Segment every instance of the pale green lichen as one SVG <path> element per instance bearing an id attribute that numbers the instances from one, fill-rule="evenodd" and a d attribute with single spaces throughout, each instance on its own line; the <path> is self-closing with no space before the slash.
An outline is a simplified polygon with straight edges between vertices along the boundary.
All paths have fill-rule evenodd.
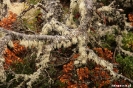
<path id="1" fill-rule="evenodd" d="M 44 75 L 44 70 L 49 67 L 48 64 L 49 63 L 51 58 L 55 58 L 51 55 L 51 51 L 56 50 L 54 49 L 66 48 L 70 47 L 75 44 L 76 45 L 76 49 L 80 55 L 76 60 L 75 58 L 74 65 L 77 66 L 86 65 L 88 60 L 95 62 L 98 66 L 99 65 L 103 66 L 106 70 L 108 70 L 113 77 L 114 78 L 116 78 L 117 75 L 118 77 L 121 75 L 119 75 L 113 71 L 113 64 L 101 58 L 90 49 L 87 46 L 88 42 L 93 42 L 95 43 L 91 35 L 92 32 L 91 32 L 90 28 L 87 28 L 85 32 L 85 27 L 83 27 L 89 24 L 87 21 L 89 16 L 91 17 L 92 16 L 87 14 L 91 13 L 92 3 L 88 1 L 84 0 L 71 0 L 70 11 L 71 12 L 70 16 L 67 21 L 69 23 L 64 24 L 57 19 L 54 19 L 60 15 L 56 16 L 55 16 L 54 12 L 52 14 L 52 11 L 55 11 L 57 9 L 53 10 L 54 8 L 51 10 L 50 7 L 50 6 L 48 8 L 49 13 L 44 12 L 46 15 L 46 19 L 44 18 L 46 20 L 46 24 L 44 24 L 41 32 L 37 35 L 36 36 L 43 35 L 46 35 L 44 39 L 43 38 L 42 36 L 41 37 L 42 40 L 36 40 L 38 39 L 32 40 L 28 40 L 31 36 L 27 38 L 25 39 L 20 40 L 20 44 L 26 46 L 24 47 L 32 49 L 33 47 L 36 48 L 37 52 L 37 57 L 35 58 L 36 62 L 35 61 L 36 67 L 39 69 L 32 74 L 28 75 L 21 75 L 17 74 L 18 75 L 20 75 L 15 79 L 21 78 L 21 76 L 25 77 L 24 78 L 24 82 L 26 83 L 27 87 L 28 88 L 32 88 L 32 85 L 39 79 L 39 75 Z M 115 29 L 113 28 L 120 28 L 117 26 L 112 26 L 105 28 L 105 25 L 100 22 L 98 22 L 99 20 L 96 23 L 96 27 L 95 27 L 99 33 L 100 38 L 108 33 L 113 34 Z M 81 20 L 79 25 L 77 27 L 77 25 L 73 20 L 74 14 L 74 10 L 78 10 L 78 11 L 81 15 Z M 50 3 L 58 3 L 54 0 L 46 0 L 44 1 L 47 5 L 55 5 Z M 108 10 L 109 9 L 105 7 L 103 8 L 99 8 L 99 11 L 106 12 L 107 10 L 109 11 L 113 10 L 112 8 Z M 53 33 L 52 37 L 53 39 L 46 37 L 50 34 L 48 33 L 53 31 L 55 31 L 57 32 L 55 36 Z M 5 76 L 4 71 L 1 76 L 1 73 L 0 76 L 3 77 Z M 85 2 L 90 3 L 90 6 L 87 6 Z M 94 19 L 90 19 L 92 20 L 95 22 L 94 20 L 98 18 L 97 17 Z M 109 21 L 113 20 L 112 19 L 110 16 Z M 61 36 L 64 38 L 59 38 L 59 36 Z M 12 46 L 10 43 L 9 41 L 9 45 Z M 76 29 L 71 29 L 71 28 L 75 28 Z M 116 14 L 119 15 L 119 13 Z M 68 26 L 65 25 L 68 24 Z M 91 26 L 93 26 L 92 23 Z M 117 44 L 120 45 L 122 44 Z M 89 39 L 88 37 L 89 35 Z"/>

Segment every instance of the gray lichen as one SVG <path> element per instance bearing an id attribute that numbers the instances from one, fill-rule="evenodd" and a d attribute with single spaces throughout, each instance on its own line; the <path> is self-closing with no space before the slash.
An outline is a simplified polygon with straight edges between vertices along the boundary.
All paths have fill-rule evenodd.
<path id="1" fill-rule="evenodd" d="M 124 23 L 126 21 L 125 16 L 124 14 L 120 14 L 120 11 L 110 6 L 105 6 L 97 8 L 93 5 L 96 3 L 91 0 L 71 0 L 70 7 L 70 13 L 68 19 L 64 22 L 60 22 L 60 17 L 62 17 L 62 7 L 59 1 L 60 0 L 43 0 L 43 2 L 38 4 L 34 6 L 36 7 L 40 7 L 42 10 L 43 18 L 44 20 L 42 30 L 40 33 L 31 35 L 29 34 L 20 33 L 8 30 L 3 29 L 5 28 L 0 28 L 0 31 L 7 33 L 9 35 L 5 35 L 5 37 L 1 38 L 0 42 L 2 42 L 0 45 L 0 71 L 1 69 L 0 78 L 1 82 L 5 82 L 6 78 L 5 72 L 3 66 L 4 60 L 2 57 L 2 52 L 7 44 L 13 47 L 10 41 L 12 38 L 16 37 L 20 40 L 20 44 L 23 45 L 28 48 L 32 49 L 32 47 L 35 47 L 37 51 L 36 66 L 39 68 L 34 73 L 29 75 L 23 74 L 15 74 L 15 78 L 13 79 L 17 80 L 22 77 L 24 81 L 20 83 L 21 84 L 17 86 L 17 88 L 21 88 L 21 87 L 25 82 L 27 87 L 28 88 L 32 88 L 32 84 L 37 81 L 37 80 L 41 74 L 44 74 L 44 70 L 49 67 L 47 62 L 50 62 L 51 55 L 51 51 L 55 50 L 53 49 L 58 49 L 62 47 L 67 48 L 71 46 L 77 44 L 76 48 L 78 51 L 80 55 L 74 62 L 75 66 L 79 66 L 87 64 L 87 60 L 91 60 L 97 64 L 102 66 L 111 73 L 109 74 L 113 76 L 112 77 L 111 81 L 118 77 L 124 77 L 113 71 L 113 64 L 99 57 L 92 49 L 88 49 L 87 44 L 89 43 L 93 43 L 93 44 L 97 43 L 96 39 L 104 36 L 108 33 L 111 34 L 115 33 L 116 29 L 122 29 L 126 28 L 127 25 L 118 24 L 116 27 L 115 24 L 109 26 L 103 21 L 104 17 L 108 16 L 108 20 L 109 22 L 113 21 L 118 23 L 121 21 Z M 78 21 L 81 23 L 78 24 L 73 21 L 74 15 L 74 10 L 78 10 L 82 18 Z M 91 27 L 93 27 L 96 32 L 96 38 L 92 35 Z M 53 35 L 50 35 L 50 32 L 54 32 L 53 31 L 57 32 Z M 96 13 L 97 10 L 101 14 Z M 120 49 L 122 51 L 126 53 L 128 52 L 126 52 Z M 96 11 L 92 11 L 95 9 Z M 122 44 L 118 44 L 119 46 Z M 115 17 L 113 16 L 116 15 Z M 122 25 L 123 27 L 120 26 Z"/>

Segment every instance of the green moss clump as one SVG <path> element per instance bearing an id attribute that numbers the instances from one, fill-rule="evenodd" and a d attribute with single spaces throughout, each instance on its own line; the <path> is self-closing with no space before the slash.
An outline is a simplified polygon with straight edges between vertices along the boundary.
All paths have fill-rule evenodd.
<path id="1" fill-rule="evenodd" d="M 32 55 L 31 57 L 27 57 L 23 59 L 23 62 L 17 62 L 19 63 L 14 62 L 11 66 L 11 69 L 13 69 L 15 73 L 20 74 L 31 74 L 36 71 L 35 61 L 36 55 Z"/>
<path id="2" fill-rule="evenodd" d="M 107 48 L 111 50 L 115 48 L 113 47 L 116 47 L 115 37 L 116 36 L 112 34 L 108 34 L 104 36 L 103 36 L 101 40 L 102 40 L 103 44 L 101 45 L 105 48 Z"/>
<path id="3" fill-rule="evenodd" d="M 133 72 L 133 57 L 127 56 L 125 56 L 125 57 L 121 55 L 117 55 L 116 57 L 116 61 L 120 64 L 119 68 L 121 69 L 119 69 L 121 74 L 122 72 L 123 74 L 124 75 L 129 78 L 133 79 L 133 74 L 132 76 Z"/>
<path id="4" fill-rule="evenodd" d="M 122 39 L 123 46 L 122 47 L 126 50 L 133 52 L 133 33 L 131 32 L 127 33 L 129 34 L 123 34 L 123 41 Z"/>

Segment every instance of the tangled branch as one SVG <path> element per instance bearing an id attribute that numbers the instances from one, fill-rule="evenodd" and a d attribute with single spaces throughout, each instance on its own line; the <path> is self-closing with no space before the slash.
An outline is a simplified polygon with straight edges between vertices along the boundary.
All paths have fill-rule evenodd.
<path id="1" fill-rule="evenodd" d="M 3 63 L 5 63 L 3 56 L 4 49 L 8 46 L 14 47 L 10 44 L 12 42 L 11 41 L 16 39 L 20 41 L 20 45 L 22 45 L 29 49 L 33 50 L 34 48 L 36 51 L 36 55 L 35 62 L 37 70 L 31 74 L 14 74 L 14 78 L 10 80 L 9 79 L 8 87 L 12 84 L 14 80 L 18 81 L 16 80 L 22 79 L 22 83 L 21 81 L 17 86 L 16 84 L 16 88 L 22 88 L 25 84 L 27 88 L 32 88 L 32 85 L 37 82 L 40 78 L 40 75 L 47 79 L 47 74 L 51 85 L 52 83 L 53 85 L 53 80 L 50 76 L 46 69 L 50 68 L 49 63 L 51 63 L 54 57 L 51 52 L 57 49 L 73 47 L 75 44 L 74 50 L 73 48 L 74 53 L 78 51 L 79 55 L 76 59 L 74 59 L 72 63 L 74 63 L 75 68 L 79 68 L 84 65 L 88 65 L 88 61 L 91 61 L 101 66 L 107 71 L 108 71 L 111 77 L 109 80 L 113 82 L 113 81 L 118 79 L 121 78 L 133 83 L 133 80 L 126 77 L 114 71 L 115 66 L 114 65 L 114 64 L 98 56 L 96 52 L 92 49 L 88 47 L 88 44 L 94 48 L 93 46 L 97 46 L 102 47 L 103 42 L 102 42 L 101 38 L 106 36 L 108 34 L 112 35 L 116 37 L 122 36 L 122 35 L 126 30 L 131 28 L 126 21 L 126 19 L 125 15 L 121 13 L 120 9 L 113 8 L 113 6 L 116 2 L 114 1 L 110 4 L 108 6 L 104 6 L 100 8 L 99 9 L 96 5 L 97 2 L 93 2 L 92 0 L 71 0 L 70 5 L 70 13 L 66 20 L 60 19 L 66 16 L 62 14 L 62 7 L 59 0 L 42 0 L 42 2 L 38 3 L 32 7 L 36 8 L 40 8 L 43 18 L 43 25 L 40 33 L 31 34 L 27 34 L 10 30 L 8 30 L 2 27 L 0 27 L 0 31 L 5 34 L 0 40 L 0 71 L 1 69 L 0 77 L 0 81 L 5 83 L 6 79 L 6 74 L 5 72 Z M 119 48 L 117 50 L 118 53 L 120 51 L 127 55 L 132 56 L 133 56 L 133 53 L 123 49 L 122 46 L 122 39 L 118 38 L 117 37 L 115 41 L 117 45 L 115 48 Z M 74 21 L 75 13 L 76 10 L 80 15 L 80 17 L 76 19 L 77 21 L 78 22 Z M 31 11 L 29 10 L 33 8 L 28 8 L 28 10 L 24 10 L 21 15 L 22 18 L 26 12 Z M 122 25 L 120 21 L 124 21 L 122 22 L 126 25 Z M 86 74 L 89 74 L 88 68 Z M 82 78 L 80 75 L 79 77 L 80 81 Z M 88 79 L 88 76 L 83 77 Z M 116 17 L 112 16 L 116 14 Z M 118 25 L 115 25 L 115 21 L 116 23 Z M 64 57 L 67 58 L 69 57 Z"/>

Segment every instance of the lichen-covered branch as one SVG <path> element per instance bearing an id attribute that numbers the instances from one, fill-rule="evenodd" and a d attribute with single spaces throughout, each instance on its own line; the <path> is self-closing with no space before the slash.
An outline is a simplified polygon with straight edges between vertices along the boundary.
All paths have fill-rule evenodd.
<path id="1" fill-rule="evenodd" d="M 12 35 L 16 37 L 22 37 L 23 39 L 36 40 L 34 39 L 43 40 L 47 40 L 45 39 L 53 40 L 57 38 L 62 39 L 67 39 L 63 36 L 60 36 L 56 35 L 58 36 L 45 35 L 27 35 L 25 34 L 12 31 L 1 28 L 0 27 L 0 31 L 2 31 L 8 34 Z"/>
<path id="2" fill-rule="evenodd" d="M 125 79 L 132 83 L 133 83 L 133 81 L 120 74 L 119 73 L 114 71 L 114 64 L 100 57 L 97 53 L 93 51 L 94 46 L 103 47 L 102 45 L 106 35 L 112 35 L 116 37 L 114 41 L 116 44 L 115 48 L 119 48 L 115 52 L 120 51 L 126 54 L 126 55 L 133 56 L 133 53 L 125 50 L 122 47 L 122 35 L 124 31 L 128 32 L 128 31 L 131 27 L 127 21 L 126 23 L 126 19 L 125 14 L 121 14 L 122 10 L 117 8 L 113 7 L 116 3 L 116 1 L 114 1 L 110 4 L 107 6 L 96 7 L 96 3 L 98 3 L 91 0 L 71 0 L 69 9 L 70 13 L 66 21 L 62 20 L 63 14 L 63 8 L 59 0 L 43 0 L 32 7 L 36 8 L 40 8 L 41 10 L 43 20 L 42 25 L 41 31 L 39 33 L 31 34 L 27 34 L 19 32 L 4 29 L 4 28 L 0 27 L 0 31 L 3 33 L 7 33 L 0 39 L 0 72 L 1 70 L 0 77 L 0 81 L 3 82 L 6 80 L 6 76 L 5 71 L 3 66 L 4 60 L 2 51 L 6 48 L 6 45 L 14 47 L 12 45 L 12 44 L 11 40 L 15 40 L 15 39 L 19 40 L 19 44 L 24 46 L 28 49 L 35 49 L 36 55 L 35 59 L 36 71 L 30 74 L 14 74 L 14 78 L 9 81 L 8 86 L 9 86 L 14 82 L 12 81 L 17 81 L 22 78 L 22 82 L 19 82 L 16 88 L 21 88 L 25 85 L 28 88 L 32 88 L 32 86 L 41 78 L 39 77 L 43 75 L 44 79 L 48 77 L 50 82 L 52 80 L 46 69 L 50 67 L 49 66 L 48 63 L 52 62 L 51 59 L 55 57 L 51 55 L 53 50 L 64 48 L 63 49 L 69 48 L 74 46 L 74 52 L 72 52 L 72 54 L 76 52 L 78 52 L 79 56 L 75 59 L 73 60 L 74 62 L 75 67 L 80 67 L 83 65 L 87 65 L 88 61 L 92 61 L 98 65 L 102 66 L 107 71 L 108 71 L 111 77 L 111 81 L 121 78 Z M 77 11 L 80 15 L 80 16 L 77 20 L 78 22 L 74 21 L 75 11 Z M 23 11 L 22 13 L 24 13 L 30 11 L 30 9 Z M 20 14 L 22 18 L 25 14 Z M 68 58 L 67 56 L 64 58 Z M 90 45 L 90 47 L 87 46 Z"/>

